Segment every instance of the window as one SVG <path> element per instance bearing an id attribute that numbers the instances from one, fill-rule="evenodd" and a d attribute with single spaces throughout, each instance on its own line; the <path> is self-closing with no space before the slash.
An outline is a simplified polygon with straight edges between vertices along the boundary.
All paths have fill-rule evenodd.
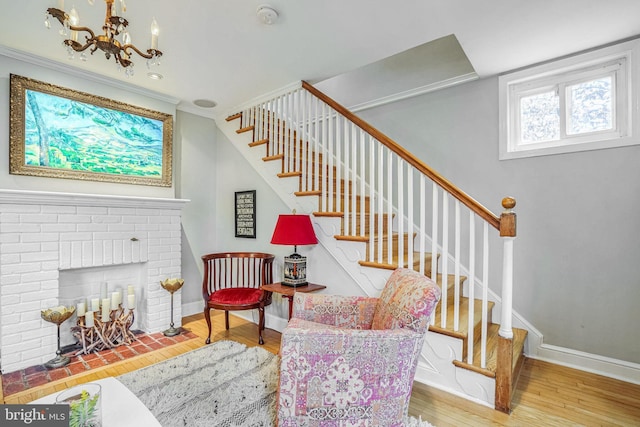
<path id="1" fill-rule="evenodd" d="M 635 91 L 632 84 L 632 76 L 639 74 L 631 69 L 631 57 L 638 48 L 639 41 L 633 41 L 501 76 L 499 80 L 500 94 L 500 159 L 508 159 L 616 147 L 640 143 L 640 138 L 633 135 L 634 119 L 631 113 Z"/>

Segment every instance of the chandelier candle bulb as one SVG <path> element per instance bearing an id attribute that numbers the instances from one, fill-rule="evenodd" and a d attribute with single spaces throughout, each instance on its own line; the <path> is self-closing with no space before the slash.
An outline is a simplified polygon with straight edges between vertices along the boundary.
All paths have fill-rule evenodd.
<path id="1" fill-rule="evenodd" d="M 155 18 L 155 16 L 152 21 L 151 28 L 151 49 L 157 49 L 158 47 L 159 26 Z"/>
<path id="2" fill-rule="evenodd" d="M 69 22 L 71 26 L 78 26 L 79 22 L 79 16 L 75 8 L 72 8 L 69 14 Z M 78 32 L 76 31 L 72 31 L 71 34 L 71 38 L 72 40 L 77 42 L 78 38 Z"/>
<path id="3" fill-rule="evenodd" d="M 64 10 L 64 0 L 58 0 L 57 2 L 57 6 L 59 10 Z"/>

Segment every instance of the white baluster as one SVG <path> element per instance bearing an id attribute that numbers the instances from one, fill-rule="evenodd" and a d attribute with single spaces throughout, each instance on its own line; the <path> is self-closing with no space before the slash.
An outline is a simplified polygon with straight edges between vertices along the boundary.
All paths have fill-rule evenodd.
<path id="1" fill-rule="evenodd" d="M 376 167 L 376 155 L 377 151 L 374 149 L 373 138 L 369 135 L 369 141 L 368 148 L 370 155 L 369 172 L 370 176 L 369 180 L 370 200 L 370 212 L 369 241 L 369 261 L 374 261 L 375 246 L 374 245 L 375 239 L 374 228 L 377 206 L 375 194 L 376 182 L 376 173 L 375 175 Z"/>
<path id="2" fill-rule="evenodd" d="M 407 237 L 409 240 L 407 258 L 407 264 L 410 269 L 414 270 L 414 264 L 413 260 L 414 256 L 414 243 L 415 245 L 413 234 L 414 236 L 414 208 L 413 204 L 414 196 L 413 186 L 414 168 L 410 166 L 407 166 L 407 200 L 408 222 Z"/>
<path id="3" fill-rule="evenodd" d="M 425 176 L 421 174 L 420 177 L 420 208 L 419 210 L 420 224 L 419 228 L 420 232 L 419 253 L 420 259 L 419 269 L 420 273 L 424 274 L 426 268 L 425 264 L 426 242 L 426 198 L 425 194 L 426 190 L 425 185 L 426 180 Z M 435 274 L 435 270 L 431 270 L 430 276 L 434 282 L 436 278 Z M 436 255 L 432 254 L 432 259 Z"/>
<path id="4" fill-rule="evenodd" d="M 459 331 L 460 303 L 460 286 L 458 285 L 460 282 L 460 241 L 461 237 L 460 224 L 460 202 L 456 200 L 455 205 L 455 245 L 454 252 L 455 250 L 454 261 L 454 280 L 456 285 L 454 289 L 454 331 Z"/>
<path id="5" fill-rule="evenodd" d="M 393 241 L 392 237 L 393 233 L 392 225 L 393 217 L 393 166 L 393 153 L 388 150 L 384 150 L 387 154 L 387 167 L 386 171 L 387 183 L 387 191 L 386 196 L 387 206 L 385 211 L 387 214 L 387 232 L 389 236 L 387 240 L 387 257 L 386 264 L 392 264 L 392 256 L 393 252 L 392 249 Z M 381 241 L 383 234 L 381 228 L 378 232 Z"/>
<path id="6" fill-rule="evenodd" d="M 397 155 L 397 173 L 398 187 L 397 192 L 398 228 L 398 266 L 401 267 L 404 265 L 405 254 L 404 253 L 404 238 L 405 240 L 404 231 L 404 175 L 403 160 Z M 389 263 L 392 264 L 392 252 L 389 255 Z M 390 212 L 394 212 L 392 208 Z"/>
<path id="7" fill-rule="evenodd" d="M 445 191 L 442 192 L 442 269 L 442 283 L 441 287 L 442 293 L 442 300 L 446 302 L 448 299 L 448 287 L 449 243 L 449 214 L 448 193 Z M 441 312 L 441 327 L 446 329 L 447 321 L 447 310 L 443 309 Z"/>
<path id="8" fill-rule="evenodd" d="M 438 260 L 438 217 L 439 211 L 438 204 L 439 200 L 438 195 L 438 187 L 435 181 L 432 185 L 432 228 L 431 232 L 432 240 L 431 250 L 432 254 L 431 266 L 432 276 L 434 281 L 437 281 L 437 274 L 438 270 L 437 266 Z M 444 301 L 441 305 L 441 307 L 446 307 L 446 303 Z"/>
<path id="9" fill-rule="evenodd" d="M 482 333 L 481 346 L 481 367 L 486 369 L 486 350 L 487 342 L 488 312 L 488 291 L 489 269 L 489 234 L 488 223 L 484 220 L 483 227 L 483 274 L 482 281 L 483 285 L 482 290 L 482 320 L 481 329 Z"/>
<path id="10" fill-rule="evenodd" d="M 384 201 L 384 147 L 382 144 L 378 144 L 378 178 L 377 193 L 379 194 L 378 201 L 378 207 L 377 211 L 378 215 L 378 226 L 377 235 L 371 235 L 377 237 L 377 247 L 378 251 L 377 262 L 382 264 L 383 260 L 383 242 L 379 235 L 382 233 L 383 223 Z"/>
<path id="11" fill-rule="evenodd" d="M 474 327 L 474 304 L 475 294 L 474 290 L 475 276 L 475 218 L 474 213 L 470 210 L 469 237 L 469 275 L 467 280 L 468 284 L 468 307 L 469 305 L 468 313 L 468 334 L 467 341 L 468 339 L 467 352 L 467 362 L 472 365 L 473 361 L 473 349 Z"/>

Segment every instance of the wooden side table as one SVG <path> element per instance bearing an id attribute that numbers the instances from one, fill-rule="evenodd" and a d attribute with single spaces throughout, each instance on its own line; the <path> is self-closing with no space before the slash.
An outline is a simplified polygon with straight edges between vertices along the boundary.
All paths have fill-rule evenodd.
<path id="1" fill-rule="evenodd" d="M 296 287 L 283 285 L 279 282 L 261 286 L 261 289 L 268 292 L 273 292 L 281 294 L 284 298 L 288 299 L 289 307 L 288 313 L 290 320 L 292 316 L 293 302 L 294 293 L 298 292 L 303 292 L 305 293 L 317 291 L 326 288 L 326 286 L 317 284 L 309 283 L 306 285 Z"/>

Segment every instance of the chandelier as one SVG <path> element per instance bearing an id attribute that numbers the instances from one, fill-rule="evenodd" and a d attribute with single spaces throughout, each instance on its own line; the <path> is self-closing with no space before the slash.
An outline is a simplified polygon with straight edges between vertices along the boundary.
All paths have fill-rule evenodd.
<path id="1" fill-rule="evenodd" d="M 45 26 L 50 29 L 49 16 L 58 20 L 62 26 L 60 33 L 66 39 L 62 42 L 67 48 L 69 59 L 74 59 L 76 52 L 80 52 L 80 59 L 86 61 L 85 50 L 90 49 L 91 55 L 99 49 L 103 51 L 107 60 L 113 56 L 120 69 L 124 69 L 127 76 L 133 75 L 133 63 L 130 57 L 134 52 L 147 60 L 147 66 L 159 65 L 162 53 L 158 48 L 158 41 L 159 27 L 154 17 L 152 21 L 151 30 L 151 48 L 147 49 L 145 53 L 131 43 L 131 38 L 127 29 L 129 22 L 122 15 L 126 10 L 125 0 L 104 0 L 106 4 L 106 11 L 102 34 L 97 34 L 91 29 L 85 26 L 79 26 L 79 16 L 74 6 L 68 14 L 64 10 L 64 0 L 58 0 L 58 8 L 48 8 L 46 13 Z M 120 16 L 118 10 L 116 2 L 120 2 Z M 93 5 L 94 0 L 88 0 L 89 4 Z M 81 33 L 85 39 L 79 41 Z"/>

